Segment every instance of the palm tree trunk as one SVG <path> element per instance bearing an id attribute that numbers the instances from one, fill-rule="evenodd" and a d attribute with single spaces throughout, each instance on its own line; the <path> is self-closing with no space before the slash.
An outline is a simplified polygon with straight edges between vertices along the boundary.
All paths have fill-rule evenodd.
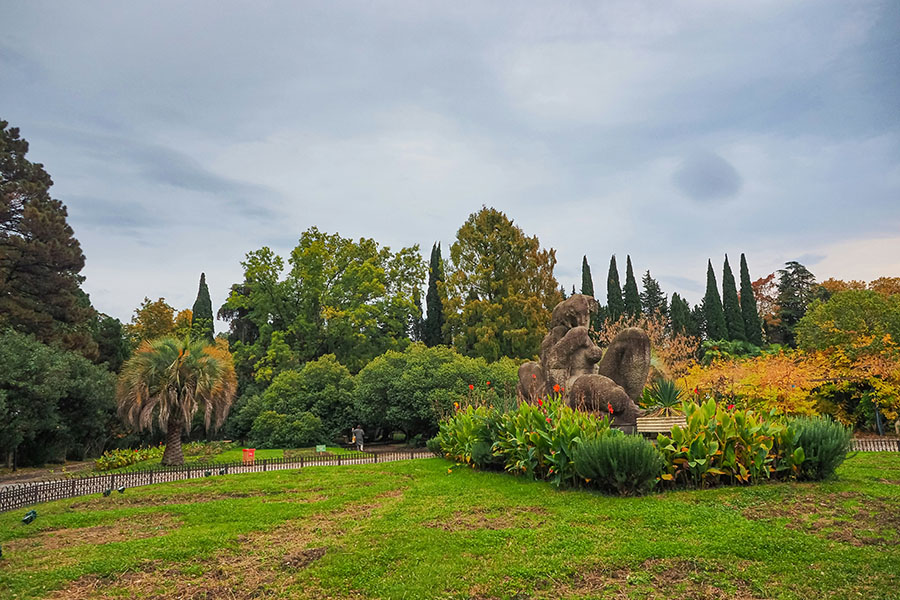
<path id="1" fill-rule="evenodd" d="M 184 458 L 182 450 L 181 437 L 183 426 L 180 413 L 173 409 L 169 414 L 167 422 L 167 432 L 166 447 L 161 461 L 162 465 L 179 465 L 184 464 Z"/>

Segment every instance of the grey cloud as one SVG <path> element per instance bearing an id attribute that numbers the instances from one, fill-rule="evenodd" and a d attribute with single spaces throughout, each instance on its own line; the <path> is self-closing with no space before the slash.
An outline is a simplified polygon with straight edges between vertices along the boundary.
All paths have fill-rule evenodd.
<path id="1" fill-rule="evenodd" d="M 741 176 L 729 162 L 717 154 L 710 152 L 697 152 L 684 159 L 679 168 L 673 175 L 673 182 L 682 193 L 693 200 L 700 202 L 710 202 L 729 199 L 737 195 L 741 188 L 742 182 Z"/>

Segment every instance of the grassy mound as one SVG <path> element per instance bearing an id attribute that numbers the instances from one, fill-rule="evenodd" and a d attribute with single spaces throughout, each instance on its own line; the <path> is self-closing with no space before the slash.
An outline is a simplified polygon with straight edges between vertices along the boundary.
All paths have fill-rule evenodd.
<path id="1" fill-rule="evenodd" d="M 841 465 L 837 480 L 821 483 L 790 483 L 667 493 L 638 498 L 618 498 L 582 491 L 556 491 L 550 486 L 502 474 L 480 472 L 439 459 L 228 476 L 131 489 L 108 497 L 94 496 L 38 505 L 39 518 L 29 526 L 19 522 L 26 509 L 0 515 L 0 598 L 196 598 L 213 597 L 366 598 L 577 598 L 581 597 L 690 598 L 885 598 L 897 590 L 900 548 L 900 454 L 858 454 Z"/>

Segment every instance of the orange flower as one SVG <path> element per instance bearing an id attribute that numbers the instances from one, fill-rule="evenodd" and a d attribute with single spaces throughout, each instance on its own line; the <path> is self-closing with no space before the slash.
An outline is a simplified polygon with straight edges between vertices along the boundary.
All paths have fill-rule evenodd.
<path id="1" fill-rule="evenodd" d="M 556 383 L 553 387 L 554 392 L 560 392 L 560 386 L 557 384 Z"/>
<path id="2" fill-rule="evenodd" d="M 470 390 L 474 390 L 474 386 L 473 384 L 469 384 L 469 388 Z"/>
<path id="3" fill-rule="evenodd" d="M 614 412 L 613 408 L 611 404 L 612 403 L 608 403 L 608 411 L 611 416 Z"/>
<path id="4" fill-rule="evenodd" d="M 488 380 L 486 383 L 487 386 L 490 386 L 491 384 L 490 380 L 489 382 Z"/>
<path id="5" fill-rule="evenodd" d="M 454 402 L 454 405 L 457 410 L 459 409 L 459 404 L 458 402 Z"/>
<path id="6" fill-rule="evenodd" d="M 536 379 L 536 374 L 532 374 L 533 379 Z"/>

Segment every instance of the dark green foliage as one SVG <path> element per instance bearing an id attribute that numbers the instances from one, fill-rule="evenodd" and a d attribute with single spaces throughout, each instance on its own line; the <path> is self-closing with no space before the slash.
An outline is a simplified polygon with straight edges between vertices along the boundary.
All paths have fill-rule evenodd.
<path id="1" fill-rule="evenodd" d="M 568 296 L 563 285 L 560 285 L 559 292 L 563 300 L 567 299 L 569 297 Z"/>
<path id="2" fill-rule="evenodd" d="M 218 311 L 218 319 L 230 322 L 230 329 L 228 335 L 229 344 L 233 348 L 237 342 L 245 345 L 254 343 L 259 337 L 259 330 L 253 319 L 250 318 L 251 308 L 251 286 L 244 284 L 232 284 L 229 299 Z"/>
<path id="3" fill-rule="evenodd" d="M 583 256 L 582 269 L 582 273 L 581 294 L 594 297 L 594 290 L 590 267 L 586 258 L 586 256 Z"/>
<path id="4" fill-rule="evenodd" d="M 443 262 L 441 256 L 440 243 L 435 243 L 432 248 L 429 266 L 429 274 L 426 300 L 427 316 L 424 323 L 423 340 L 427 347 L 432 347 L 446 342 L 443 334 L 445 319 L 444 310 L 439 285 L 443 285 L 444 277 Z"/>
<path id="5" fill-rule="evenodd" d="M 805 350 L 817 350 L 840 349 L 851 359 L 855 359 L 862 353 L 876 354 L 885 350 L 885 340 L 900 340 L 900 295 L 886 296 L 870 290 L 847 290 L 835 294 L 827 301 L 815 301 L 797 325 L 796 332 L 799 347 Z"/>
<path id="6" fill-rule="evenodd" d="M 640 296 L 640 300 L 642 308 L 645 314 L 651 317 L 658 316 L 666 316 L 668 313 L 667 300 L 658 282 L 653 278 L 648 270 L 644 275 L 642 279 L 643 291 Z"/>
<path id="7" fill-rule="evenodd" d="M 761 348 L 743 340 L 704 340 L 701 346 L 701 354 L 702 352 L 701 364 L 706 365 L 711 364 L 714 360 L 721 359 L 746 358 L 758 356 L 762 353 Z"/>
<path id="8" fill-rule="evenodd" d="M 307 362 L 300 370 L 286 370 L 277 375 L 262 396 L 261 408 L 265 411 L 272 411 L 287 416 L 293 421 L 305 412 L 309 412 L 321 420 L 321 432 L 325 439 L 331 440 L 338 439 L 342 432 L 351 428 L 356 417 L 353 404 L 354 382 L 348 369 L 339 363 L 333 355 L 327 355 L 314 361 Z"/>
<path id="9" fill-rule="evenodd" d="M 615 255 L 612 255 L 610 262 L 607 281 L 607 318 L 612 321 L 616 321 L 625 313 L 625 309 L 616 262 Z"/>
<path id="10" fill-rule="evenodd" d="M 697 337 L 702 337 L 706 334 L 705 323 L 705 312 L 702 299 L 700 304 L 694 306 L 690 311 L 689 329 L 688 334 Z"/>
<path id="11" fill-rule="evenodd" d="M 744 322 L 738 297 L 735 280 L 726 254 L 723 269 L 723 308 L 729 340 L 746 341 L 746 336 L 744 326 Z"/>
<path id="12" fill-rule="evenodd" d="M 131 352 L 131 344 L 126 336 L 122 323 L 117 319 L 104 314 L 98 314 L 94 328 L 93 336 L 98 348 L 98 355 L 95 362 L 101 365 L 105 365 L 110 371 L 118 372 L 124 362 L 129 356 Z"/>
<path id="13" fill-rule="evenodd" d="M 204 339 L 209 342 L 212 342 L 214 338 L 214 326 L 212 306 L 208 288 L 205 278 L 205 273 L 201 273 L 198 292 L 197 296 L 192 308 L 192 317 L 191 321 L 192 331 L 194 335 L 197 339 Z"/>
<path id="14" fill-rule="evenodd" d="M 669 310 L 670 326 L 672 333 L 676 335 L 692 335 L 692 317 L 690 308 L 686 301 L 682 299 L 678 293 L 673 293 L 671 300 L 671 305 Z"/>
<path id="15" fill-rule="evenodd" d="M 437 432 L 439 419 L 453 410 L 454 402 L 464 404 L 474 397 L 496 406 L 514 399 L 518 365 L 514 361 L 506 359 L 490 364 L 483 360 L 465 357 L 446 347 L 427 348 L 420 344 L 413 344 L 404 352 L 388 352 L 369 363 L 356 377 L 355 406 L 358 417 L 364 427 L 373 434 L 379 430 L 386 434 L 396 431 L 403 431 L 409 439 L 421 434 L 429 436 Z M 471 383 L 473 391 L 468 390 Z"/>
<path id="16" fill-rule="evenodd" d="M 425 322 L 423 317 L 423 313 L 421 299 L 421 291 L 417 288 L 413 288 L 413 295 L 415 310 L 410 315 L 410 330 L 409 334 L 411 340 L 419 342 L 423 341 L 424 335 L 424 326 Z"/>
<path id="17" fill-rule="evenodd" d="M 272 411 L 265 411 L 256 418 L 250 433 L 250 442 L 258 448 L 302 448 L 311 446 L 323 441 L 321 435 L 321 422 L 316 416 L 309 412 L 304 412 L 292 417 Z"/>
<path id="18" fill-rule="evenodd" d="M 746 259 L 742 252 L 740 267 L 740 307 L 747 341 L 752 344 L 758 346 L 762 346 L 763 342 L 762 335 L 762 324 L 758 312 L 756 300 L 752 287 Z"/>
<path id="19" fill-rule="evenodd" d="M 724 339 L 729 339 L 729 335 L 722 304 L 719 294 L 713 269 L 710 260 L 708 266 L 706 291 L 703 302 L 703 307 L 705 328 L 705 332 L 707 339 L 715 340 Z"/>
<path id="20" fill-rule="evenodd" d="M 629 255 L 627 257 L 626 276 L 626 280 L 623 292 L 624 300 L 624 314 L 630 317 L 636 317 L 640 315 L 642 311 L 641 300 Z"/>
<path id="21" fill-rule="evenodd" d="M 0 328 L 8 327 L 23 333 L 32 334 L 41 342 L 57 344 L 92 359 L 97 357 L 97 347 L 91 334 L 94 312 L 87 297 L 79 288 L 83 279 L 79 274 L 84 265 L 84 256 L 71 228 L 68 224 L 66 207 L 48 194 L 53 181 L 40 164 L 27 161 L 28 142 L 19 137 L 19 128 L 8 128 L 8 122 L 0 120 Z"/>
<path id="22" fill-rule="evenodd" d="M 574 459 L 576 472 L 590 484 L 608 492 L 626 496 L 643 494 L 652 490 L 664 467 L 664 460 L 653 444 L 645 440 L 640 436 L 628 436 L 613 431 L 609 435 L 588 441 L 575 448 Z"/>
<path id="23" fill-rule="evenodd" d="M 63 351 L 41 343 L 32 336 L 6 331 L 0 334 L 0 446 L 0 452 L 18 453 L 19 463 L 40 465 L 47 461 L 61 461 L 68 456 L 82 458 L 88 453 L 99 454 L 108 440 L 110 424 L 114 418 L 114 398 L 115 376 L 75 353 Z"/>
<path id="24" fill-rule="evenodd" d="M 799 479 L 818 481 L 830 478 L 845 459 L 850 447 L 852 435 L 851 430 L 827 417 L 797 417 L 790 421 L 790 427 L 797 432 L 795 446 L 803 449 L 805 459 L 800 467 L 799 474 Z"/>
<path id="25" fill-rule="evenodd" d="M 815 278 L 803 265 L 795 261 L 787 262 L 784 269 L 778 271 L 779 275 L 777 303 L 779 307 L 777 315 L 780 322 L 771 328 L 769 341 L 796 347 L 795 328 L 804 315 L 809 305 L 815 298 L 819 286 L 816 285 Z"/>

